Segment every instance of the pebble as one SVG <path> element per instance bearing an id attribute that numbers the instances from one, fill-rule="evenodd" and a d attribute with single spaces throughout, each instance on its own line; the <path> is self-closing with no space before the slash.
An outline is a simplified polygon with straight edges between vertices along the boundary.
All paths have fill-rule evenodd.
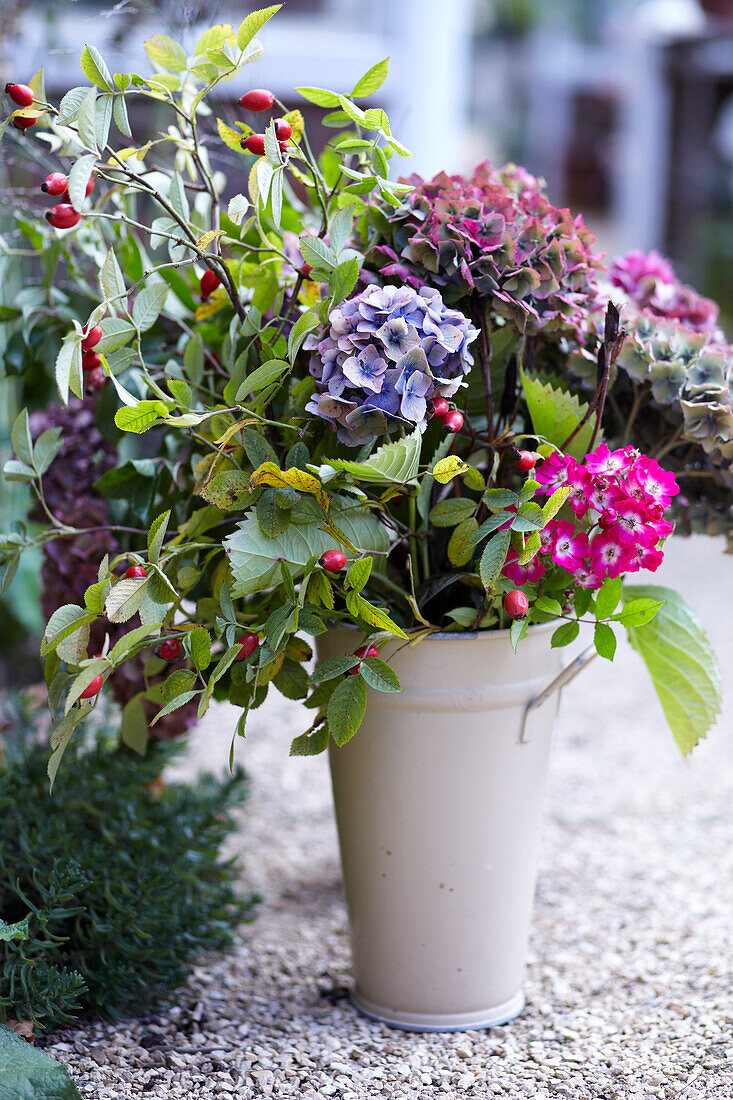
<path id="1" fill-rule="evenodd" d="M 300 706 L 274 696 L 250 717 L 247 736 L 236 748 L 252 779 L 252 797 L 241 813 L 242 830 L 230 840 L 230 853 L 244 856 L 244 886 L 265 896 L 257 921 L 242 927 L 235 947 L 223 957 L 198 962 L 167 1008 L 113 1025 L 90 1021 L 40 1040 L 48 1053 L 68 1064 L 84 1100 L 213 1100 L 217 1097 L 385 1100 L 505 1100 L 733 1100 L 730 921 L 733 904 L 733 859 L 730 842 L 733 799 L 733 716 L 729 707 L 716 729 L 685 763 L 675 748 L 639 659 L 621 642 L 614 665 L 598 660 L 565 690 L 557 728 L 526 988 L 527 1006 L 521 1017 L 505 1026 L 457 1035 L 401 1033 L 367 1020 L 353 1010 L 343 992 L 350 982 L 348 938 L 325 758 L 288 758 L 289 741 L 304 725 Z M 675 540 L 654 582 L 679 588 L 705 621 L 726 677 L 733 666 L 733 635 L 706 578 L 731 574 L 718 540 Z M 233 713 L 223 704 L 212 709 L 193 738 L 191 756 L 178 773 L 226 764 Z"/>

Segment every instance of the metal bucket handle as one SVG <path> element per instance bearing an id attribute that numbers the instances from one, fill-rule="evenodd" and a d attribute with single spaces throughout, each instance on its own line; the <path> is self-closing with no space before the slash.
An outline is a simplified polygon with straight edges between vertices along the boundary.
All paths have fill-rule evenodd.
<path id="1" fill-rule="evenodd" d="M 596 655 L 595 645 L 591 644 L 550 682 L 544 689 L 531 699 L 526 706 L 523 714 L 520 735 L 520 742 L 525 743 L 529 741 L 526 730 L 527 718 L 531 711 L 538 708 L 564 686 L 573 680 L 590 662 Z"/>

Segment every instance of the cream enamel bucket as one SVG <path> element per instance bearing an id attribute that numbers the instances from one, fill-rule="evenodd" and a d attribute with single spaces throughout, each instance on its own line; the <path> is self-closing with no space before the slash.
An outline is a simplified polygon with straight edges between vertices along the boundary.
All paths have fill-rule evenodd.
<path id="1" fill-rule="evenodd" d="M 403 647 L 391 660 L 404 690 L 388 695 L 370 689 L 365 721 L 355 737 L 341 749 L 331 743 L 330 766 L 352 946 L 355 1005 L 370 1017 L 409 1030 L 436 1031 L 482 1028 L 508 1021 L 522 1011 L 526 948 L 535 888 L 542 816 L 556 701 L 537 707 L 568 675 L 556 677 L 560 659 L 549 643 L 556 622 L 531 628 L 515 656 L 506 631 L 434 635 L 412 647 Z M 319 660 L 355 649 L 355 631 L 338 627 L 317 638 Z"/>

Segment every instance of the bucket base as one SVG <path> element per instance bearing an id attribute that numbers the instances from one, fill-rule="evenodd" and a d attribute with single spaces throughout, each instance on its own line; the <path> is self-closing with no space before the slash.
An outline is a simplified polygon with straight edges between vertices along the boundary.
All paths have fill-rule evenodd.
<path id="1" fill-rule="evenodd" d="M 401 1030 L 420 1032 L 452 1032 L 483 1029 L 504 1024 L 520 1014 L 525 1004 L 524 994 L 521 989 L 513 998 L 503 1003 L 479 1012 L 451 1014 L 425 1014 L 400 1011 L 378 1005 L 363 998 L 357 990 L 352 991 L 352 1001 L 357 1009 L 371 1019 Z"/>

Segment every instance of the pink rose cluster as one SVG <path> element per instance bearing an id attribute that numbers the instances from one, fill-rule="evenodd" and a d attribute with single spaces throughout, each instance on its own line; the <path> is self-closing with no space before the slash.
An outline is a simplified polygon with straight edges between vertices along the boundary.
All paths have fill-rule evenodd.
<path id="1" fill-rule="evenodd" d="M 612 451 L 603 443 L 580 464 L 570 456 L 554 452 L 534 474 L 542 487 L 541 494 L 549 496 L 560 486 L 570 486 L 568 501 L 577 522 L 554 519 L 540 532 L 541 548 L 537 556 L 525 566 L 520 565 L 514 552 L 509 555 L 502 573 L 517 585 L 539 581 L 546 571 L 549 559 L 569 572 L 580 586 L 599 589 L 605 579 L 645 569 L 656 571 L 664 557 L 659 545 L 672 531 L 673 525 L 663 518 L 665 509 L 679 490 L 674 474 L 663 470 L 657 461 L 642 454 L 632 446 Z"/>

